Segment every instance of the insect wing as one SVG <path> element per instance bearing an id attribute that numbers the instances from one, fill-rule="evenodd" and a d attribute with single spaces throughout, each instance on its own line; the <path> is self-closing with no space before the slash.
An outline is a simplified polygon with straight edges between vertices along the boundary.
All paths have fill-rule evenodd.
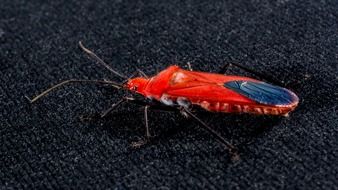
<path id="1" fill-rule="evenodd" d="M 234 91 L 255 101 L 262 104 L 270 105 L 283 106 L 292 105 L 296 103 L 298 103 L 298 97 L 292 92 L 291 91 L 281 87 L 268 84 L 264 82 L 258 81 L 244 81 L 240 80 L 238 81 L 231 81 L 224 83 L 224 87 L 225 87 Z"/>

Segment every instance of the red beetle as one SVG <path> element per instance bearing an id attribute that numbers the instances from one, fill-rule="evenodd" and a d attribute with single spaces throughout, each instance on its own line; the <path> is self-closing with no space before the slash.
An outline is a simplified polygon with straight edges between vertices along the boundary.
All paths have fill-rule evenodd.
<path id="1" fill-rule="evenodd" d="M 48 89 L 29 101 L 34 102 L 52 90 L 67 83 L 76 82 L 92 82 L 96 83 L 109 84 L 116 88 L 125 89 L 142 95 L 146 98 L 143 100 L 138 100 L 132 97 L 125 97 L 113 105 L 101 114 L 102 118 L 123 102 L 130 102 L 145 106 L 146 136 L 150 138 L 147 113 L 148 108 L 172 110 L 178 110 L 185 115 L 194 118 L 228 148 L 233 155 L 237 155 L 235 152 L 235 147 L 223 138 L 190 111 L 195 107 L 200 107 L 208 111 L 216 112 L 235 113 L 243 113 L 273 115 L 286 115 L 296 107 L 299 101 L 298 97 L 290 90 L 254 79 L 240 76 L 228 76 L 221 74 L 198 72 L 190 70 L 185 70 L 177 66 L 171 66 L 152 77 L 148 78 L 142 71 L 138 70 L 142 77 L 128 78 L 114 70 L 110 67 L 91 51 L 87 49 L 79 42 L 80 47 L 93 58 L 115 74 L 120 77 L 126 79 L 124 83 L 120 84 L 112 81 L 82 80 L 70 80 L 64 81 Z M 252 73 L 253 71 L 236 64 L 235 65 Z M 136 146 L 141 144 L 133 144 Z"/>

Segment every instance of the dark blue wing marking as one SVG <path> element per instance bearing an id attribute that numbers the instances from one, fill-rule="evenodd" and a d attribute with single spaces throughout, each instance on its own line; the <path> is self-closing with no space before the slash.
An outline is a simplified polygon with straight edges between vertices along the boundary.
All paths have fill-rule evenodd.
<path id="1" fill-rule="evenodd" d="M 225 82 L 224 87 L 228 88 L 257 102 L 262 104 L 273 105 L 289 105 L 297 101 L 298 101 L 298 97 L 292 92 L 284 88 L 268 84 L 264 82 L 242 81 L 231 81 L 226 83 Z"/>

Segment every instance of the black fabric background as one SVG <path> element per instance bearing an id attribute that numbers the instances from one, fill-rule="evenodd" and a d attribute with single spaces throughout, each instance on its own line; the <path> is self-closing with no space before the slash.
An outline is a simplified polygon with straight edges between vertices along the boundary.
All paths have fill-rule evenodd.
<path id="1" fill-rule="evenodd" d="M 34 1 L 2 0 L 0 8 L 0 88 L 1 122 L 0 183 L 1 189 L 22 188 L 56 189 L 63 188 L 173 189 L 177 188 L 224 189 L 338 189 L 337 94 L 338 24 L 337 19 L 338 1 L 300 1 L 278 0 L 273 2 L 263 0 L 241 1 L 150 1 L 146 0 L 104 1 Z M 31 97 L 53 84 L 69 78 L 118 80 L 112 74 L 89 59 L 78 47 L 79 39 L 114 68 L 127 75 L 139 68 L 150 76 L 174 63 L 183 67 L 189 62 L 195 70 L 214 72 L 228 61 L 234 61 L 285 82 L 286 87 L 296 92 L 300 98 L 300 106 L 288 117 L 279 120 L 245 115 L 199 114 L 201 118 L 209 123 L 221 134 L 239 147 L 242 159 L 235 163 L 230 161 L 226 150 L 192 120 L 183 118 L 180 114 L 153 111 L 149 113 L 151 133 L 156 135 L 152 143 L 139 149 L 131 149 L 129 144 L 144 135 L 143 109 L 132 105 L 123 105 L 107 119 L 95 121 L 81 121 L 78 117 L 91 115 L 100 112 L 123 96 L 123 92 L 108 88 L 89 85 L 77 85 L 65 87 L 31 105 L 24 99 L 25 94 Z M 232 68 L 234 74 L 251 75 Z"/>

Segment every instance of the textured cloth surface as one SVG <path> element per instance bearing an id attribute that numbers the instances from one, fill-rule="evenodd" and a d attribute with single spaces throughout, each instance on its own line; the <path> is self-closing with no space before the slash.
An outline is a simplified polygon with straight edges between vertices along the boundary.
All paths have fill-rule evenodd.
<path id="1" fill-rule="evenodd" d="M 338 5 L 337 1 L 298 1 L 278 0 L 273 2 L 265 0 L 239 1 L 154 1 L 150 0 L 102 1 L 34 1 L 2 0 L 0 8 L 0 118 L 1 122 L 0 135 L 1 139 L 0 162 L 0 188 L 47 188 L 51 189 L 68 188 L 107 188 L 166 189 L 170 188 L 249 189 L 338 189 L 338 120 L 337 112 L 338 62 Z M 144 136 L 144 121 L 142 108 L 134 105 L 123 104 L 105 120 L 90 120 L 86 118 L 107 108 L 126 93 L 108 87 L 89 85 L 70 85 L 52 93 L 31 105 L 24 96 L 32 97 L 53 84 L 70 78 L 121 80 L 89 59 L 77 46 L 80 39 L 112 67 L 126 75 L 131 75 L 138 67 L 150 76 L 175 63 L 184 68 L 189 61 L 195 70 L 215 72 L 227 62 L 234 61 L 284 82 L 286 87 L 294 91 L 300 97 L 300 105 L 286 118 L 272 118 L 247 115 L 207 114 L 197 114 L 200 118 L 206 121 L 223 136 L 231 141 L 239 148 L 241 159 L 236 162 L 230 161 L 227 151 L 214 139 L 192 120 L 183 118 L 180 114 L 155 111 L 149 113 L 151 132 L 155 137 L 151 143 L 138 149 L 131 148 L 130 144 Z M 251 76 L 251 74 L 232 68 L 229 73 Z"/>

